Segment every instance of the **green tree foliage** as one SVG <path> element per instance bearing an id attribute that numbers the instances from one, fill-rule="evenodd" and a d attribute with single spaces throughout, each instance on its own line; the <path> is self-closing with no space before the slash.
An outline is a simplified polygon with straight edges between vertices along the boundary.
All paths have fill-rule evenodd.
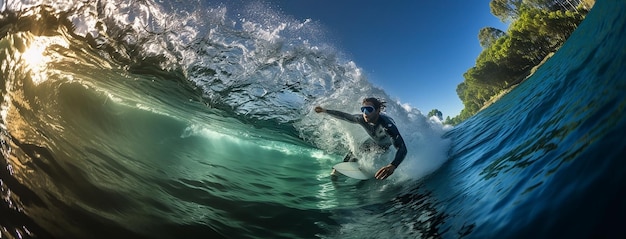
<path id="1" fill-rule="evenodd" d="M 428 118 L 435 116 L 441 121 L 443 120 L 443 116 L 442 112 L 436 109 L 434 109 L 430 111 L 427 116 L 428 116 Z"/>
<path id="2" fill-rule="evenodd" d="M 574 0 L 493 0 L 490 4 L 492 13 L 500 19 L 511 19 L 512 21 L 506 33 L 489 27 L 481 29 L 478 37 L 483 50 L 476 60 L 476 64 L 464 73 L 464 81 L 457 86 L 457 94 L 463 103 L 464 108 L 459 115 L 446 121 L 447 124 L 457 124 L 470 117 L 476 113 L 497 94 L 519 83 L 529 75 L 531 69 L 541 63 L 546 56 L 555 51 L 564 43 L 584 18 L 589 9 L 585 7 L 589 5 L 588 0 L 578 8 L 568 7 L 574 4 Z"/>
<path id="3" fill-rule="evenodd" d="M 487 48 L 493 44 L 498 39 L 506 34 L 505 32 L 499 29 L 491 27 L 483 27 L 479 32 L 478 39 L 479 37 L 479 42 L 481 46 L 483 49 Z"/>
<path id="4" fill-rule="evenodd" d="M 492 14 L 500 19 L 501 21 L 506 22 L 513 19 L 516 19 L 520 12 L 520 8 L 523 2 L 522 0 L 492 0 L 490 3 L 490 9 Z"/>

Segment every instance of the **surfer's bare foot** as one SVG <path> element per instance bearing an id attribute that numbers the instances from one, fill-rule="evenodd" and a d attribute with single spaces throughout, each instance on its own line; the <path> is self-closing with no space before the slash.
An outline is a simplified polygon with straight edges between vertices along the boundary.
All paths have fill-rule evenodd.
<path id="1" fill-rule="evenodd" d="M 330 174 L 330 176 L 331 180 L 335 181 L 336 179 L 337 181 L 339 173 L 333 168 Z"/>

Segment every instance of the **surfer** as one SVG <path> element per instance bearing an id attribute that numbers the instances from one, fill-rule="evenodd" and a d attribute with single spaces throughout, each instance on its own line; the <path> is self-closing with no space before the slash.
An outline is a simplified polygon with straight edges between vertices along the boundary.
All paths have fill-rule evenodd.
<path id="1" fill-rule="evenodd" d="M 324 109 L 320 106 L 315 107 L 315 113 L 326 113 L 336 118 L 361 125 L 371 137 L 360 146 L 361 151 L 387 151 L 392 144 L 397 150 L 394 160 L 389 164 L 379 169 L 375 175 L 376 179 L 385 179 L 394 173 L 395 170 L 404 159 L 407 153 L 407 149 L 403 139 L 400 134 L 392 118 L 386 115 L 380 113 L 385 106 L 385 102 L 375 98 L 366 98 L 362 101 L 361 114 L 351 114 L 335 110 Z M 343 160 L 345 162 L 358 160 L 354 156 L 350 151 Z M 336 177 L 337 173 L 334 168 L 331 173 L 331 177 Z"/>

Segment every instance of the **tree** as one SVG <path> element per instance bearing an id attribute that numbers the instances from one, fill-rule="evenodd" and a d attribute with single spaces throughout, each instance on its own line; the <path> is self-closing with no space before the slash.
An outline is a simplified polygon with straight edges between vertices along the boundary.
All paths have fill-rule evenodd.
<path id="1" fill-rule="evenodd" d="M 428 116 L 428 118 L 435 116 L 441 121 L 443 121 L 443 117 L 442 112 L 436 109 L 434 109 L 430 111 L 427 116 Z"/>
<path id="2" fill-rule="evenodd" d="M 523 2 L 522 0 L 492 0 L 490 3 L 490 10 L 493 15 L 497 17 L 504 22 L 515 20 L 520 13 L 520 8 Z"/>
<path id="3" fill-rule="evenodd" d="M 557 51 L 582 21 L 589 10 L 588 7 L 593 5 L 594 0 L 491 0 L 490 5 L 492 13 L 503 21 L 512 21 L 506 33 L 494 28 L 486 27 L 480 30 L 478 37 L 483 50 L 476 60 L 476 64 L 463 74 L 465 80 L 456 87 L 457 94 L 463 103 L 464 108 L 459 115 L 453 118 L 446 118 L 445 124 L 457 124 L 477 113 L 482 107 L 496 95 L 510 87 L 519 83 L 531 73 L 531 69 L 541 63 L 548 54 Z"/>
<path id="4" fill-rule="evenodd" d="M 481 29 L 480 30 L 478 35 L 480 46 L 484 49 L 489 47 L 490 46 L 497 40 L 501 37 L 506 35 L 507 34 L 503 31 L 499 29 L 491 27 L 485 27 Z"/>

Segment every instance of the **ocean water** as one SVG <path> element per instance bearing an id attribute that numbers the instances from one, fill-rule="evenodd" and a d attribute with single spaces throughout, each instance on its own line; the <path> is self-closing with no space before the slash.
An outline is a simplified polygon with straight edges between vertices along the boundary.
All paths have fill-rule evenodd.
<path id="1" fill-rule="evenodd" d="M 624 133 L 626 129 L 626 1 L 600 0 L 568 41 L 535 74 L 496 103 L 456 127 L 442 125 L 438 120 L 426 118 L 419 109 L 406 107 L 366 80 L 360 68 L 337 49 L 316 21 L 291 19 L 264 2 L 240 3 L 113 1 L 68 1 L 61 3 L 26 1 L 0 1 L 0 68 L 2 72 L 0 190 L 0 238 L 625 238 L 626 213 L 626 170 Z M 359 181 L 343 177 L 331 182 L 328 170 L 368 136 L 358 127 L 312 112 L 314 105 L 357 112 L 362 97 L 377 96 L 388 100 L 387 114 L 395 119 L 410 152 L 395 174 L 387 180 Z M 394 150 L 380 156 L 358 153 L 363 168 L 372 172 L 392 159 Z"/>

